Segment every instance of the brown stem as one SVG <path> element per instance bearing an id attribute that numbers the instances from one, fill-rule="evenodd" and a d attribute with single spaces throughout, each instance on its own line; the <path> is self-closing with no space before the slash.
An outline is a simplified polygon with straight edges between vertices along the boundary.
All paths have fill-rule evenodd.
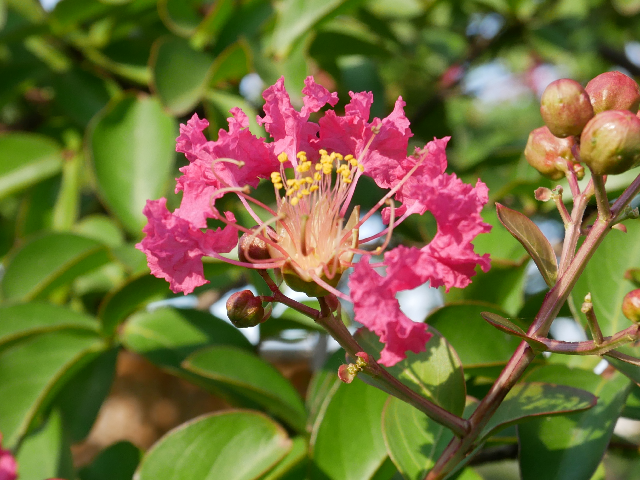
<path id="1" fill-rule="evenodd" d="M 607 193 L 605 187 L 604 180 L 603 176 L 592 174 L 592 180 L 594 185 L 596 197 L 597 206 L 599 214 L 598 219 L 603 222 L 608 222 L 612 215 L 609 202 L 607 197 Z"/>
<path id="2" fill-rule="evenodd" d="M 612 336 L 606 337 L 599 343 L 595 341 L 567 342 L 542 338 L 537 338 L 537 340 L 545 344 L 548 352 L 578 355 L 602 355 L 612 350 L 637 339 L 640 333 L 640 325 L 634 325 L 624 330 L 619 332 Z"/>

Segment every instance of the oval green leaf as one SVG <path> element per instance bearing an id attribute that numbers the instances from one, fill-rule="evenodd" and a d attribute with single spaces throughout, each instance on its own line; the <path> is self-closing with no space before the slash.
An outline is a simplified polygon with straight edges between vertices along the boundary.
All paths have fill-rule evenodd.
<path id="1" fill-rule="evenodd" d="M 623 408 L 632 383 L 619 373 L 612 378 L 606 379 L 589 371 L 574 369 L 559 365 L 548 365 L 535 370 L 526 376 L 526 381 L 534 381 L 551 382 L 587 390 L 598 397 L 597 405 L 593 408 L 583 412 L 544 418 L 537 418 L 518 426 L 520 472 L 523 480 L 581 480 L 591 478 L 598 467 L 608 446 L 617 420 Z"/>
<path id="2" fill-rule="evenodd" d="M 79 475 L 81 480 L 131 480 L 140 461 L 141 453 L 137 447 L 128 441 L 121 441 L 111 445 L 101 452 L 99 454 L 91 464 L 80 470 Z"/>
<path id="3" fill-rule="evenodd" d="M 97 115 L 88 130 L 86 146 L 87 157 L 92 165 L 101 198 L 107 207 L 113 212 L 132 235 L 140 238 L 142 227 L 147 223 L 142 211 L 147 199 L 155 199 L 163 195 L 171 177 L 175 154 L 175 142 L 178 132 L 175 120 L 163 111 L 161 105 L 155 98 L 142 96 L 138 97 L 129 95 L 111 103 Z"/>
<path id="4" fill-rule="evenodd" d="M 62 150 L 56 142 L 46 136 L 30 133 L 19 133 L 8 133 L 0 135 L 0 199 L 37 183 L 60 172 L 62 167 Z"/>
<path id="5" fill-rule="evenodd" d="M 534 222 L 523 214 L 517 211 L 496 203 L 497 215 L 500 221 L 511 234 L 520 242 L 536 264 L 545 281 L 550 287 L 554 285 L 556 280 L 558 267 L 555 253 L 549 242 Z"/>
<path id="6" fill-rule="evenodd" d="M 208 83 L 213 58 L 206 54 L 193 49 L 185 39 L 166 37 L 158 39 L 154 44 L 150 59 L 150 67 L 152 74 L 152 87 L 162 103 L 168 111 L 175 115 L 180 116 L 192 111 L 200 100 Z"/>
<path id="7" fill-rule="evenodd" d="M 267 471 L 287 454 L 291 448 L 292 443 L 282 428 L 267 417 L 256 412 L 242 411 L 232 411 L 203 416 L 182 425 L 171 431 L 152 447 L 144 457 L 134 477 L 138 480 L 169 480 L 173 479 L 188 480 L 254 480 Z"/>
<path id="8" fill-rule="evenodd" d="M 385 402 L 387 398 L 387 394 L 356 379 L 350 384 L 341 384 L 326 407 L 322 421 L 317 424 L 311 434 L 311 444 L 313 464 L 310 480 L 360 480 L 370 478 L 380 467 L 387 457 L 387 452 L 384 444 L 380 419 Z"/>
<path id="9" fill-rule="evenodd" d="M 49 233 L 33 239 L 13 254 L 2 280 L 2 291 L 5 298 L 13 300 L 27 300 L 44 296 L 55 288 L 70 282 L 78 276 L 91 271 L 105 264 L 111 260 L 106 247 L 99 242 L 95 240 L 68 233 Z"/>
<path id="10" fill-rule="evenodd" d="M 33 335 L 57 330 L 72 329 L 87 330 L 97 332 L 99 325 L 94 318 L 64 307 L 42 302 L 32 302 L 23 304 L 0 306 L 0 346 L 16 339 Z"/>
<path id="11" fill-rule="evenodd" d="M 526 418 L 582 411 L 589 409 L 596 405 L 597 399 L 593 394 L 581 389 L 565 386 L 545 383 L 533 382 L 531 383 L 520 383 L 513 387 L 487 424 L 478 440 L 479 443 L 506 426 L 519 423 Z"/>
<path id="12" fill-rule="evenodd" d="M 465 407 L 466 388 L 462 366 L 459 358 L 455 350 L 437 330 L 429 325 L 429 331 L 434 336 L 427 342 L 425 351 L 418 354 L 411 352 L 406 352 L 407 358 L 392 367 L 386 367 L 387 371 L 407 386 L 416 392 L 456 415 L 461 415 Z M 355 338 L 366 351 L 378 358 L 383 346 L 376 335 L 365 328 L 362 328 L 356 332 Z M 384 390 L 384 385 L 366 375 L 360 375 L 364 381 Z"/>
<path id="13" fill-rule="evenodd" d="M 302 432 L 305 430 L 306 418 L 306 412 L 302 400 L 291 383 L 280 374 L 275 368 L 252 353 L 233 347 L 218 346 L 199 350 L 188 357 L 182 364 L 183 368 L 193 373 L 228 385 L 235 389 L 239 389 L 243 395 L 262 405 L 272 413 L 285 421 L 291 426 Z"/>
<path id="14" fill-rule="evenodd" d="M 90 358 L 92 354 L 104 348 L 103 343 L 95 333 L 76 331 L 57 331 L 34 336 L 4 347 L 0 352 L 0 430 L 8 447 L 13 447 L 27 431 L 31 422 L 35 416 L 46 404 L 67 379 L 69 374 Z"/>

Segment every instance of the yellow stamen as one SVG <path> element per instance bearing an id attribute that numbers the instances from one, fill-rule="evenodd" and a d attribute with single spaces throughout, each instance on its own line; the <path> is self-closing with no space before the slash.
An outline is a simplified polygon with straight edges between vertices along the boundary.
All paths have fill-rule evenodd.
<path id="1" fill-rule="evenodd" d="M 280 163 L 284 163 L 288 161 L 288 156 L 286 152 L 283 152 L 279 154 L 277 158 Z"/>

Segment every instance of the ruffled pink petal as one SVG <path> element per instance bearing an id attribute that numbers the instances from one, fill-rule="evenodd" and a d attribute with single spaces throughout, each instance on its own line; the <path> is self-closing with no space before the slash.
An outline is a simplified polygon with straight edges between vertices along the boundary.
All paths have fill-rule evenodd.
<path id="1" fill-rule="evenodd" d="M 148 217 L 148 223 L 142 230 L 147 236 L 135 246 L 147 256 L 148 264 L 152 274 L 159 278 L 163 278 L 169 282 L 171 290 L 175 293 L 179 292 L 190 293 L 197 287 L 208 283 L 203 274 L 202 257 L 214 253 L 226 253 L 233 249 L 237 243 L 237 229 L 230 225 L 222 229 L 202 231 L 186 220 L 169 212 L 166 207 L 166 199 L 162 198 L 158 200 L 148 200 L 143 212 Z M 233 215 L 227 211 L 225 215 L 229 221 L 235 221 Z"/>
<path id="2" fill-rule="evenodd" d="M 414 322 L 404 315 L 395 296 L 395 291 L 390 288 L 385 278 L 381 276 L 370 266 L 368 257 L 363 257 L 359 263 L 354 267 L 354 271 L 349 278 L 350 293 L 354 303 L 355 319 L 366 327 L 377 334 L 385 346 L 381 353 L 380 363 L 387 366 L 392 366 L 405 358 L 407 350 L 417 353 L 425 350 L 425 345 L 432 335 L 428 332 L 426 324 Z"/>
<path id="3" fill-rule="evenodd" d="M 195 113 L 186 125 L 182 124 L 180 126 L 180 134 L 176 141 L 176 151 L 184 154 L 191 163 L 196 159 L 200 150 L 206 145 L 207 141 L 203 133 L 203 130 L 208 127 L 209 123 L 206 119 L 199 119 L 198 115 Z"/>
<path id="4" fill-rule="evenodd" d="M 331 94 L 324 88 L 314 82 L 312 77 L 308 77 L 305 82 L 306 86 L 303 92 L 307 95 L 303 98 L 304 106 L 301 112 L 296 111 L 293 107 L 289 96 L 284 85 L 284 77 L 281 77 L 275 84 L 264 91 L 263 96 L 265 100 L 264 111 L 266 116 L 257 118 L 259 124 L 264 125 L 266 130 L 274 140 L 269 146 L 273 154 L 277 155 L 283 152 L 287 153 L 289 159 L 293 166 L 297 165 L 296 154 L 300 151 L 306 151 L 309 158 L 314 158 L 319 127 L 316 123 L 307 121 L 310 113 L 317 111 L 327 103 L 335 105 L 338 98 L 335 93 Z"/>
<path id="5" fill-rule="evenodd" d="M 0 447 L 0 480 L 14 480 L 18 478 L 17 471 L 17 463 L 15 459 L 9 450 L 4 450 Z"/>

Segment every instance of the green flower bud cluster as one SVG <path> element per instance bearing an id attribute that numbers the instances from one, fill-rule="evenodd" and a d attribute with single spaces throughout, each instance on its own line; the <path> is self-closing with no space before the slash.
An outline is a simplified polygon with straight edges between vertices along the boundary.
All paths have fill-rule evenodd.
<path id="1" fill-rule="evenodd" d="M 554 180 L 561 178 L 571 169 L 580 177 L 585 172 L 580 162 L 587 166 L 594 175 L 608 175 L 622 173 L 640 163 L 640 119 L 637 114 L 640 103 L 640 88 L 636 82 L 621 72 L 607 72 L 593 78 L 584 89 L 576 80 L 561 79 L 551 83 L 542 95 L 540 111 L 546 126 L 534 130 L 530 135 L 525 151 L 526 160 L 543 175 Z"/>

